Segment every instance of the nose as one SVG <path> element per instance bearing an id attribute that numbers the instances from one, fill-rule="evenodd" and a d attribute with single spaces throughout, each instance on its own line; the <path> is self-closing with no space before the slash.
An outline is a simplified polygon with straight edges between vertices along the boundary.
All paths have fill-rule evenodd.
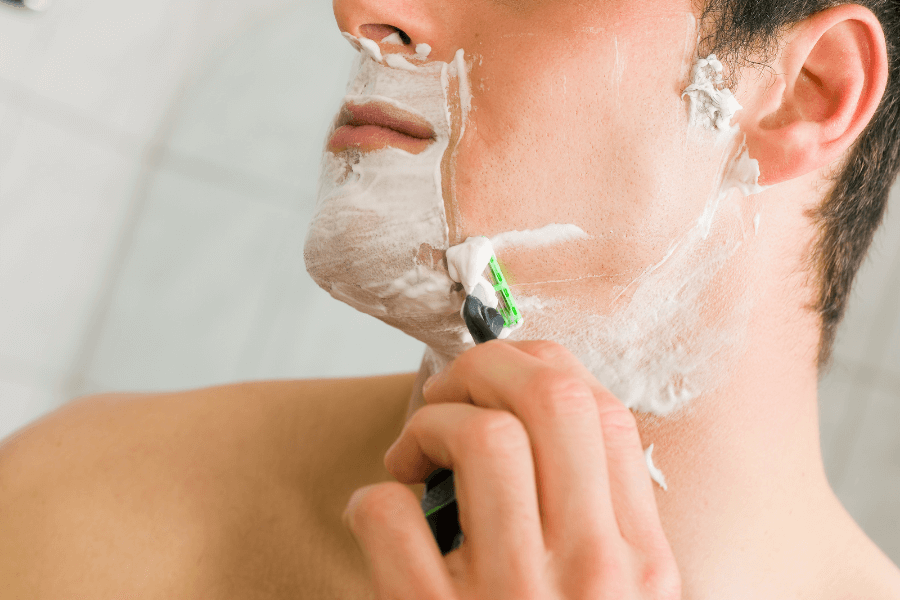
<path id="1" fill-rule="evenodd" d="M 457 49 L 452 47 L 451 36 L 444 18 L 446 7 L 442 10 L 440 6 L 446 4 L 446 0 L 333 0 L 334 15 L 340 30 L 358 37 L 365 37 L 379 44 L 383 53 L 416 53 L 416 46 L 426 44 L 432 49 L 428 59 L 449 62 Z"/>

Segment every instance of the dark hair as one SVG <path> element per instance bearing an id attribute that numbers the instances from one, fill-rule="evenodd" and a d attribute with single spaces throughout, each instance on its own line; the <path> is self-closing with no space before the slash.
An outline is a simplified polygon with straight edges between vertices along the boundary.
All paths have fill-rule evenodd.
<path id="1" fill-rule="evenodd" d="M 818 366 L 821 374 L 829 365 L 837 327 L 843 317 L 853 281 L 885 212 L 890 189 L 900 167 L 900 22 L 900 0 L 859 0 L 853 3 L 866 7 L 879 19 L 885 34 L 889 67 L 887 87 L 880 105 L 868 125 L 848 151 L 845 159 L 829 178 L 830 188 L 821 203 L 808 214 L 817 228 L 817 236 L 807 260 L 817 288 L 815 300 L 809 308 L 820 314 L 821 333 L 818 351 Z M 823 10 L 850 2 L 838 0 L 707 0 L 701 11 L 701 55 L 715 54 L 728 67 L 726 81 L 734 90 L 737 68 L 754 65 L 762 67 L 773 59 L 781 35 L 793 25 Z"/>

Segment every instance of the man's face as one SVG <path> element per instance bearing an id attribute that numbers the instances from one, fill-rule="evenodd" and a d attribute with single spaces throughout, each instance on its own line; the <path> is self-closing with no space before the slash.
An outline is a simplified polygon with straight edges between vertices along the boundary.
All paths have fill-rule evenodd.
<path id="1" fill-rule="evenodd" d="M 475 58 L 471 74 L 473 106 L 466 135 L 460 144 L 456 168 L 456 202 L 460 219 L 451 225 L 451 244 L 463 241 L 466 236 L 536 228 L 552 223 L 573 223 L 593 238 L 557 248 L 554 260 L 545 260 L 546 247 L 507 253 L 497 249 L 518 284 L 530 291 L 548 291 L 546 281 L 603 276 L 605 285 L 591 285 L 592 293 L 612 297 L 646 268 L 664 258 L 670 243 L 693 224 L 710 192 L 708 183 L 686 169 L 696 154 L 686 143 L 686 103 L 680 96 L 690 78 L 697 36 L 695 21 L 686 3 L 658 2 L 479 2 L 462 9 L 459 45 Z"/>
<path id="2" fill-rule="evenodd" d="M 434 142 L 391 143 L 389 136 L 333 138 L 327 154 L 319 211 L 307 243 L 307 264 L 313 277 L 332 294 L 426 342 L 443 361 L 468 347 L 459 313 L 461 294 L 446 277 L 442 251 L 471 237 L 563 224 L 579 227 L 587 236 L 556 243 L 496 246 L 496 255 L 507 274 L 526 321 L 512 339 L 551 339 L 565 344 L 627 405 L 663 413 L 708 389 L 741 336 L 734 315 L 748 305 L 735 276 L 754 210 L 738 193 L 720 194 L 719 178 L 734 148 L 709 132 L 688 125 L 689 102 L 682 98 L 696 57 L 697 23 L 689 2 L 511 2 L 491 1 L 394 3 L 389 10 L 363 0 L 335 0 L 335 11 L 342 31 L 379 38 L 393 30 L 372 25 L 392 25 L 411 37 L 407 48 L 375 39 L 382 54 L 400 53 L 420 72 L 379 64 L 366 52 L 349 94 L 390 97 L 433 123 Z M 424 42 L 433 48 L 426 61 L 411 58 L 414 46 Z M 441 175 L 430 191 L 425 174 L 436 166 Z M 440 123 L 439 99 L 450 121 Z M 419 191 L 398 200 L 415 185 Z"/>

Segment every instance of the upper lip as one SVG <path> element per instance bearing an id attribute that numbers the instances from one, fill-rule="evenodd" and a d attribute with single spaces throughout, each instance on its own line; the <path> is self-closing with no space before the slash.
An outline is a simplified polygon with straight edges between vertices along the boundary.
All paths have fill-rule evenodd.
<path id="1" fill-rule="evenodd" d="M 434 130 L 423 117 L 385 102 L 379 101 L 369 101 L 364 103 L 347 102 L 342 106 L 336 128 L 346 125 L 357 126 L 372 125 L 387 128 L 418 139 L 429 139 L 434 137 Z"/>

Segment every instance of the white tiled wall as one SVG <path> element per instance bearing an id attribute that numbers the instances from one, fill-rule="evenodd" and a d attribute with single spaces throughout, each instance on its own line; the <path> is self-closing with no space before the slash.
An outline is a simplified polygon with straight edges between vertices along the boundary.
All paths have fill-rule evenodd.
<path id="1" fill-rule="evenodd" d="M 359 375 L 414 370 L 421 359 L 422 344 L 334 300 L 314 285 L 303 268 L 302 243 L 311 213 L 324 134 L 341 98 L 354 53 L 337 33 L 329 0 L 157 0 L 149 3 L 114 0 L 56 0 L 50 12 L 36 15 L 0 8 L 0 439 L 77 395 L 96 391 L 178 389 L 248 379 Z M 822 383 L 820 396 L 823 451 L 831 483 L 855 518 L 896 562 L 900 560 L 900 189 L 896 186 L 891 209 L 861 272 L 835 351 L 835 367 Z"/>

